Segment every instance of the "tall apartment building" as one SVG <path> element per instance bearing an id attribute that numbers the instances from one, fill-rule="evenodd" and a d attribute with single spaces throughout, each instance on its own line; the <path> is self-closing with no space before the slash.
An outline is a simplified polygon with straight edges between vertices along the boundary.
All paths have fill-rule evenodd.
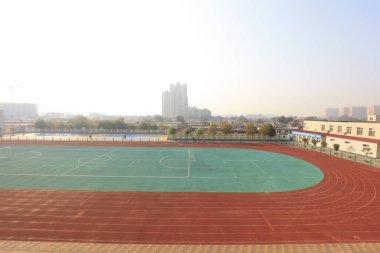
<path id="1" fill-rule="evenodd" d="M 349 117 L 349 113 L 350 109 L 349 107 L 341 107 L 339 110 L 339 117 Z"/>
<path id="2" fill-rule="evenodd" d="M 165 117 L 171 117 L 170 110 L 170 92 L 168 91 L 164 91 L 162 94 L 162 116 Z"/>
<path id="3" fill-rule="evenodd" d="M 325 115 L 324 115 L 326 119 L 330 120 L 333 119 L 337 119 L 339 116 L 339 109 L 337 108 L 326 108 L 325 111 Z"/>
<path id="4" fill-rule="evenodd" d="M 185 84 L 175 83 L 177 84 L 171 84 L 170 87 L 170 91 L 166 91 L 162 93 L 162 115 L 163 117 L 174 118 L 178 116 L 182 116 L 187 117 L 188 111 L 187 85 Z"/>
<path id="5" fill-rule="evenodd" d="M 3 110 L 0 110 L 0 134 L 2 134 L 5 128 L 4 117 Z"/>
<path id="6" fill-rule="evenodd" d="M 380 115 L 380 105 L 373 105 L 369 107 L 369 113 L 367 114 L 372 115 Z"/>
<path id="7" fill-rule="evenodd" d="M 26 120 L 35 119 L 38 117 L 37 106 L 36 104 L 22 103 L 0 103 L 0 110 L 3 110 L 4 118 L 6 120 Z"/>
<path id="8" fill-rule="evenodd" d="M 352 118 L 356 119 L 363 120 L 367 119 L 367 107 L 365 106 L 351 106 L 349 109 L 349 116 Z"/>

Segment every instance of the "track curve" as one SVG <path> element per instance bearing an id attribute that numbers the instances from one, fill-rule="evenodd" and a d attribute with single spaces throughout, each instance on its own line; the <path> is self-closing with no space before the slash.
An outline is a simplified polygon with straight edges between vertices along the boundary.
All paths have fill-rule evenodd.
<path id="1" fill-rule="evenodd" d="M 146 192 L 107 192 L 85 191 L 29 190 L 7 189 L 0 190 L 0 240 L 23 240 L 79 242 L 123 243 L 188 244 L 237 244 L 314 243 L 380 242 L 380 171 L 368 166 L 315 152 L 277 144 L 226 145 L 198 144 L 189 146 L 212 147 L 230 147 L 256 149 L 290 155 L 314 164 L 324 172 L 324 178 L 320 183 L 309 188 L 287 192 L 263 193 L 168 193 Z"/>

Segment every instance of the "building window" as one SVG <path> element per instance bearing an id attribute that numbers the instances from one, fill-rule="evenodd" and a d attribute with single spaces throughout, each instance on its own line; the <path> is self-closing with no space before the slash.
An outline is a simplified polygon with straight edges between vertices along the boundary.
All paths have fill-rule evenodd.
<path id="1" fill-rule="evenodd" d="M 342 126 L 338 126 L 337 131 L 338 133 L 342 133 Z"/>
<path id="2" fill-rule="evenodd" d="M 369 128 L 369 131 L 368 136 L 375 136 L 375 129 L 371 128 Z"/>
<path id="3" fill-rule="evenodd" d="M 334 128 L 334 126 L 333 125 L 329 125 L 329 132 L 333 132 Z"/>
<path id="4" fill-rule="evenodd" d="M 325 131 L 325 125 L 321 125 L 321 131 Z"/>
<path id="5" fill-rule="evenodd" d="M 349 134 L 353 133 L 352 132 L 352 127 L 347 127 L 346 129 L 346 133 Z"/>
<path id="6" fill-rule="evenodd" d="M 358 127 L 356 133 L 358 135 L 363 135 L 363 128 L 362 127 Z"/>

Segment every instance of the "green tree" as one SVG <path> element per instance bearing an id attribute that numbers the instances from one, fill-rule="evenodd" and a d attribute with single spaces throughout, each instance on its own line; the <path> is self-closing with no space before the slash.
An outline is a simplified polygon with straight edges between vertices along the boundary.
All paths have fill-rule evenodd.
<path id="1" fill-rule="evenodd" d="M 125 129 L 126 127 L 126 125 L 123 118 L 119 118 L 114 121 L 114 125 L 115 129 Z"/>
<path id="2" fill-rule="evenodd" d="M 46 125 L 46 123 L 43 119 L 40 119 L 36 120 L 34 125 L 35 127 L 36 128 L 41 129 L 45 129 Z"/>
<path id="3" fill-rule="evenodd" d="M 174 127 L 169 127 L 168 130 L 168 134 L 173 135 L 175 135 L 177 131 L 178 130 Z"/>
<path id="4" fill-rule="evenodd" d="M 281 116 L 277 118 L 277 122 L 283 124 L 287 123 L 286 117 L 285 116 Z"/>
<path id="5" fill-rule="evenodd" d="M 322 141 L 321 143 L 321 147 L 325 148 L 326 146 L 327 148 L 327 144 L 328 145 L 326 141 Z"/>
<path id="6" fill-rule="evenodd" d="M 335 151 L 338 151 L 340 147 L 340 145 L 336 143 L 332 145 L 334 146 L 333 147 Z"/>
<path id="7" fill-rule="evenodd" d="M 269 136 L 270 138 L 275 136 L 276 135 L 276 131 L 273 125 L 269 124 L 264 124 L 260 126 L 260 130 L 259 131 L 262 136 Z"/>
<path id="8" fill-rule="evenodd" d="M 90 128 L 91 126 L 91 122 L 85 117 L 81 115 L 79 115 L 74 118 L 69 120 L 69 122 L 74 130 L 75 129 Z"/>
<path id="9" fill-rule="evenodd" d="M 227 134 L 232 133 L 232 127 L 231 123 L 230 123 L 226 121 L 225 121 L 221 123 L 221 131 L 225 134 Z"/>
<path id="10" fill-rule="evenodd" d="M 176 118 L 177 123 L 178 122 L 181 122 L 183 125 L 185 122 L 185 120 L 183 116 L 182 115 L 178 115 Z"/>
<path id="11" fill-rule="evenodd" d="M 251 122 L 244 125 L 245 134 L 246 133 L 248 135 L 252 135 L 256 133 L 257 129 L 257 127 Z"/>
<path id="12" fill-rule="evenodd" d="M 184 132 L 185 136 L 188 136 L 192 131 L 192 129 L 190 128 L 185 128 L 183 132 Z"/>
<path id="13" fill-rule="evenodd" d="M 197 138 L 200 138 L 203 134 L 203 130 L 200 128 L 196 129 L 196 133 L 195 131 Z"/>
<path id="14" fill-rule="evenodd" d="M 240 115 L 238 119 L 237 117 L 237 122 L 248 123 L 249 121 L 242 115 Z"/>
<path id="15" fill-rule="evenodd" d="M 144 122 L 141 122 L 138 126 L 139 129 L 146 130 L 156 130 L 158 128 L 156 123 L 154 122 L 146 121 L 142 121 Z"/>
<path id="16" fill-rule="evenodd" d="M 217 132 L 217 125 L 215 123 L 211 123 L 209 126 L 208 131 L 210 133 L 213 135 L 215 135 Z"/>
<path id="17" fill-rule="evenodd" d="M 315 147 L 317 143 L 317 140 L 316 139 L 312 139 L 312 141 L 311 141 L 314 146 Z"/>
<path id="18" fill-rule="evenodd" d="M 164 118 L 160 115 L 154 115 L 154 120 L 158 122 L 163 122 L 164 120 Z"/>

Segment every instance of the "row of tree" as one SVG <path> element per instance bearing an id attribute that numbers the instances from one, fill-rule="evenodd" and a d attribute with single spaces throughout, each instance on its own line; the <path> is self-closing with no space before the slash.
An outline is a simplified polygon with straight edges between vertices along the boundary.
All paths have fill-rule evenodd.
<path id="1" fill-rule="evenodd" d="M 259 132 L 257 126 L 250 122 L 251 123 L 246 123 L 244 126 L 244 131 L 246 135 L 251 135 L 260 134 L 261 136 L 265 136 L 274 137 L 276 134 L 276 130 L 274 126 L 270 124 L 262 124 L 259 128 Z M 226 135 L 232 133 L 233 129 L 232 124 L 226 121 L 225 121 L 221 123 L 219 128 L 217 124 L 213 123 L 210 124 L 207 130 L 207 134 L 215 135 L 219 132 L 220 132 Z M 199 128 L 195 129 L 195 130 L 187 127 L 183 129 L 183 134 L 186 136 L 194 132 L 197 137 L 202 136 L 204 133 L 203 129 Z M 179 131 L 177 128 L 173 127 L 169 127 L 168 130 L 168 134 L 173 135 L 177 134 Z"/>
<path id="2" fill-rule="evenodd" d="M 123 117 L 115 120 L 91 120 L 83 116 L 78 116 L 71 119 L 67 121 L 59 120 L 46 120 L 40 119 L 35 122 L 35 128 L 40 129 L 50 129 L 54 130 L 65 129 L 94 129 L 117 130 L 115 129 L 122 130 L 131 130 L 135 129 L 148 130 L 157 130 L 158 128 L 157 123 L 150 121 L 145 121 L 132 124 L 125 123 Z"/>

